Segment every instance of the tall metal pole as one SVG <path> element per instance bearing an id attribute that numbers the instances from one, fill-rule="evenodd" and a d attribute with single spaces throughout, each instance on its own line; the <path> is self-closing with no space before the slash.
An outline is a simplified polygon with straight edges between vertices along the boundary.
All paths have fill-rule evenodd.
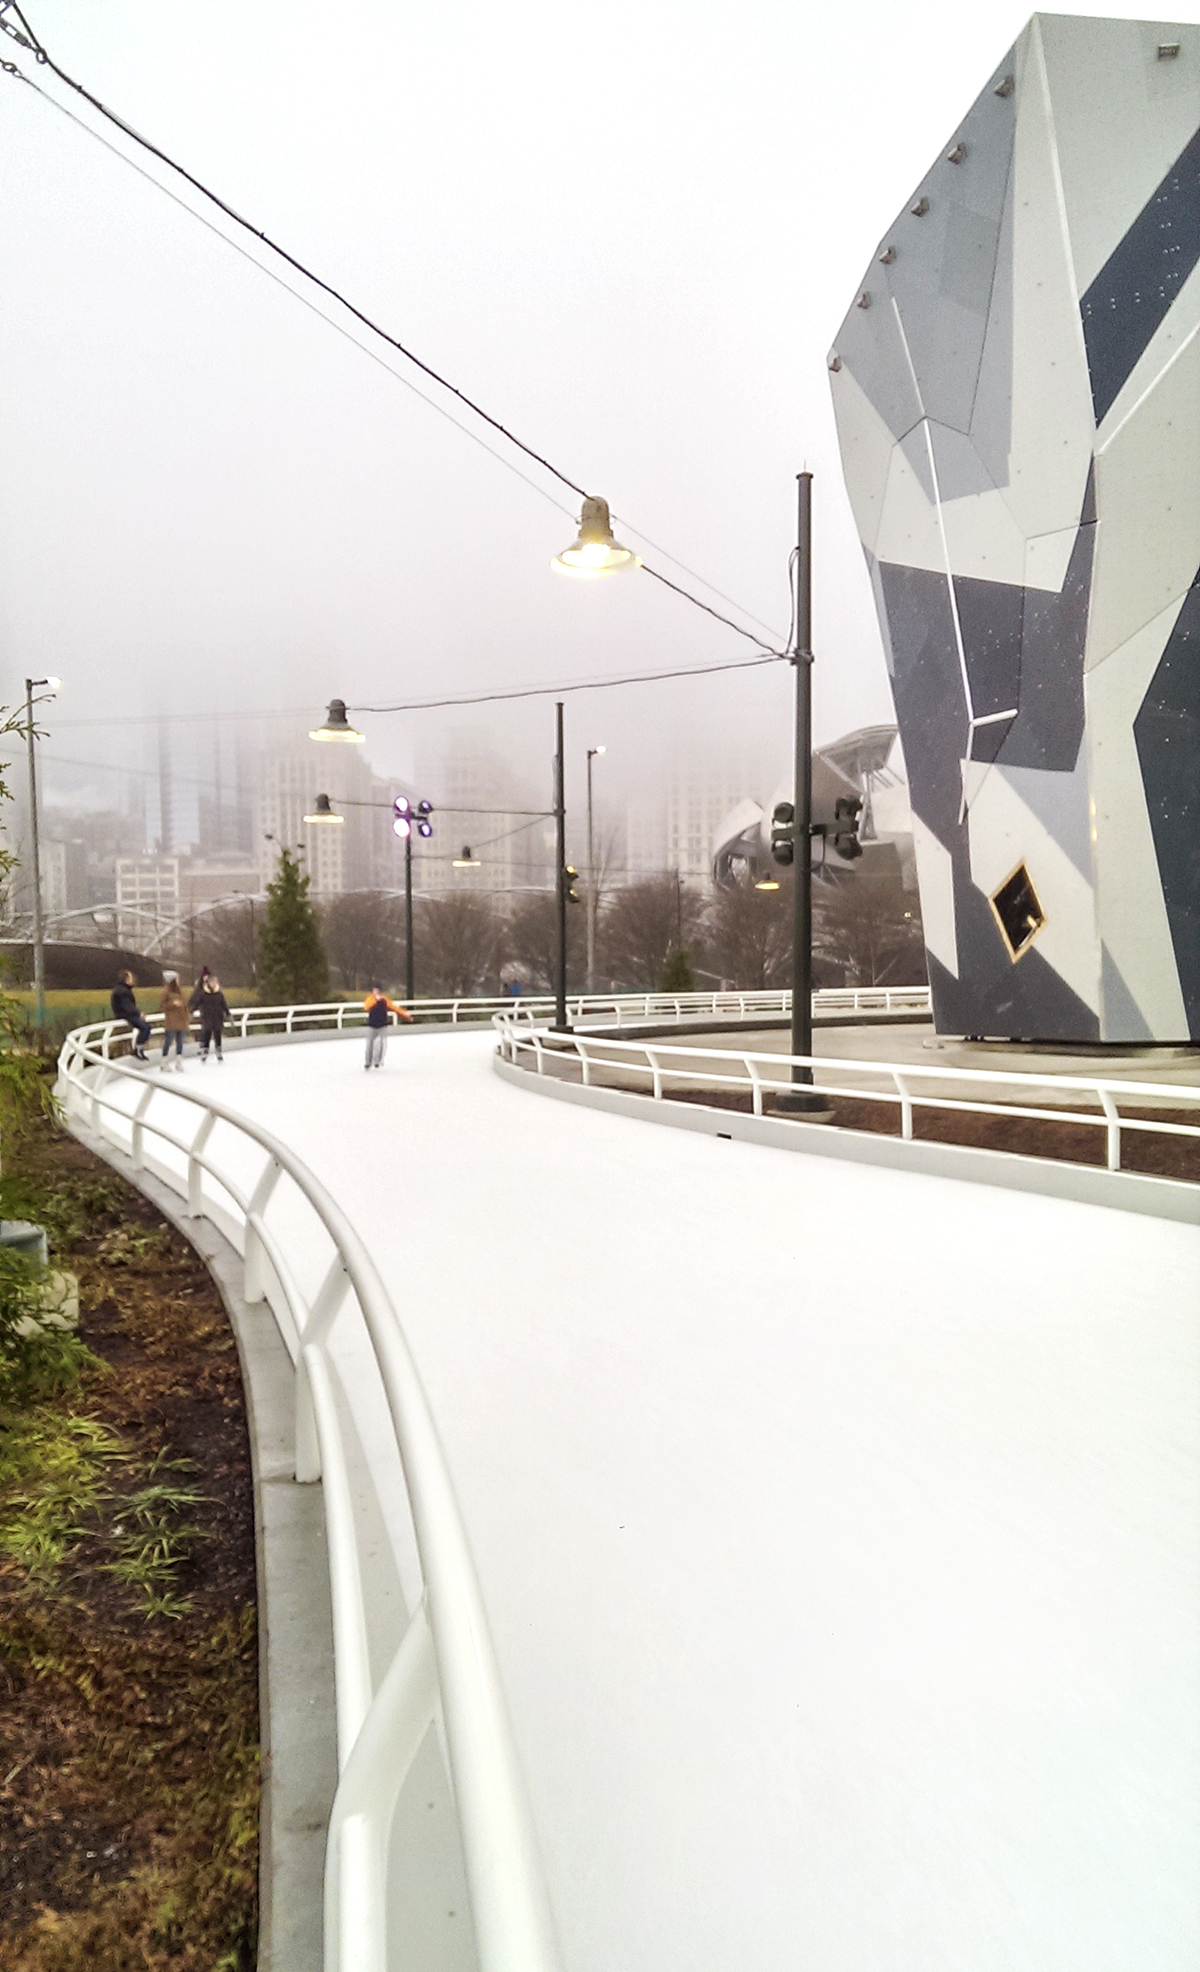
<path id="1" fill-rule="evenodd" d="M 798 529 L 796 571 L 796 625 L 794 650 L 790 653 L 795 672 L 794 841 L 793 981 L 791 1019 L 791 1051 L 794 1056 L 812 1056 L 812 905 L 811 866 L 812 772 L 811 687 L 813 656 L 811 645 L 811 473 L 806 470 L 798 474 Z M 812 1068 L 793 1065 L 792 1084 L 812 1085 Z"/>
<path id="2" fill-rule="evenodd" d="M 592 995 L 595 991 L 596 882 L 594 841 L 592 768 L 596 750 L 588 747 L 586 756 L 587 772 L 587 830 L 588 886 L 586 985 L 587 994 Z"/>
<path id="3" fill-rule="evenodd" d="M 415 995 L 412 873 L 412 827 L 404 843 L 405 893 L 406 972 L 405 983 L 406 1003 L 411 1003 Z"/>
<path id="4" fill-rule="evenodd" d="M 567 1028 L 566 996 L 567 988 L 567 907 L 563 706 L 559 701 L 556 705 L 556 749 L 554 765 L 554 809 L 556 828 L 556 865 L 557 955 L 555 994 L 555 1027 L 562 1032 Z"/>
<path id="5" fill-rule="evenodd" d="M 26 679 L 26 720 L 30 801 L 30 826 L 32 861 L 33 906 L 34 988 L 35 999 L 34 1014 L 34 1029 L 40 1033 L 45 1023 L 44 932 L 40 875 L 40 856 L 34 725 L 33 720 L 33 695 L 35 684 L 43 682 Z"/>

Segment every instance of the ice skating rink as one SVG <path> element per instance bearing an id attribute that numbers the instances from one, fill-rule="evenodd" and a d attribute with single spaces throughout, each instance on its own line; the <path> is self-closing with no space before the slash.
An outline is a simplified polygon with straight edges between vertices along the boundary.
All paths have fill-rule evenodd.
<path id="1" fill-rule="evenodd" d="M 395 1037 L 383 1073 L 363 1073 L 361 1038 L 231 1053 L 224 1068 L 188 1066 L 295 1149 L 347 1210 L 381 1266 L 431 1399 L 472 1542 L 538 1826 L 568 1972 L 1193 1972 L 1200 1951 L 1200 1232 L 1132 1214 L 734 1143 L 571 1107 L 511 1087 L 492 1074 L 490 1035 Z"/>

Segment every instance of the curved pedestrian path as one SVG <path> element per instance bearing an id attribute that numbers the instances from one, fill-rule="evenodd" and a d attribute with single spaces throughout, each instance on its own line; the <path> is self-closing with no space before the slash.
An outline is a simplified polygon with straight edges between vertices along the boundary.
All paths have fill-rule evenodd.
<path id="1" fill-rule="evenodd" d="M 494 1076 L 488 1034 L 394 1038 L 383 1072 L 363 1073 L 361 1038 L 248 1050 L 190 1071 L 296 1150 L 352 1217 L 384 1274 L 431 1399 L 476 1558 L 570 1972 L 793 1972 L 989 1972 L 1185 1971 L 1200 1959 L 1200 1230 L 1149 1217 L 716 1139 L 549 1101 Z"/>

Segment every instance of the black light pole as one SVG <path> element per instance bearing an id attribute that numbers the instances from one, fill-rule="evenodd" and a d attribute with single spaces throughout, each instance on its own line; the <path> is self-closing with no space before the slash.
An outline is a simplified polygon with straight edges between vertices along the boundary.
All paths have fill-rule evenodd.
<path id="1" fill-rule="evenodd" d="M 559 701 L 556 705 L 556 751 L 554 765 L 554 810 L 556 830 L 556 874 L 557 958 L 555 992 L 555 1027 L 564 1032 L 567 1026 L 566 998 L 567 988 L 567 900 L 564 770 L 563 704 Z"/>
<path id="2" fill-rule="evenodd" d="M 811 695 L 813 656 L 811 645 L 811 598 L 812 576 L 811 507 L 812 475 L 807 469 L 798 475 L 798 537 L 797 541 L 794 646 L 789 655 L 795 671 L 793 975 L 790 1048 L 793 1056 L 812 1056 L 812 887 L 811 864 L 812 820 L 812 740 Z M 813 1087 L 813 1070 L 795 1062 L 790 1073 L 794 1091 L 780 1096 L 780 1107 L 827 1116 L 831 1113 L 821 1095 L 805 1092 Z"/>
<path id="3" fill-rule="evenodd" d="M 411 828 L 404 841 L 405 891 L 406 973 L 406 1003 L 410 1005 L 415 996 L 412 874 L 412 834 Z"/>

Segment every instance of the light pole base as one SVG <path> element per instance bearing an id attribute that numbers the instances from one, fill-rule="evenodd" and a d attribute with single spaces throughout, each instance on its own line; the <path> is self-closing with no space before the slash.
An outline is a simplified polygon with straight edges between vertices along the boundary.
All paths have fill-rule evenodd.
<path id="1" fill-rule="evenodd" d="M 826 1096 L 819 1090 L 809 1087 L 794 1087 L 776 1096 L 775 1103 L 779 1111 L 800 1116 L 807 1122 L 819 1123 L 833 1121 L 834 1112 Z"/>

